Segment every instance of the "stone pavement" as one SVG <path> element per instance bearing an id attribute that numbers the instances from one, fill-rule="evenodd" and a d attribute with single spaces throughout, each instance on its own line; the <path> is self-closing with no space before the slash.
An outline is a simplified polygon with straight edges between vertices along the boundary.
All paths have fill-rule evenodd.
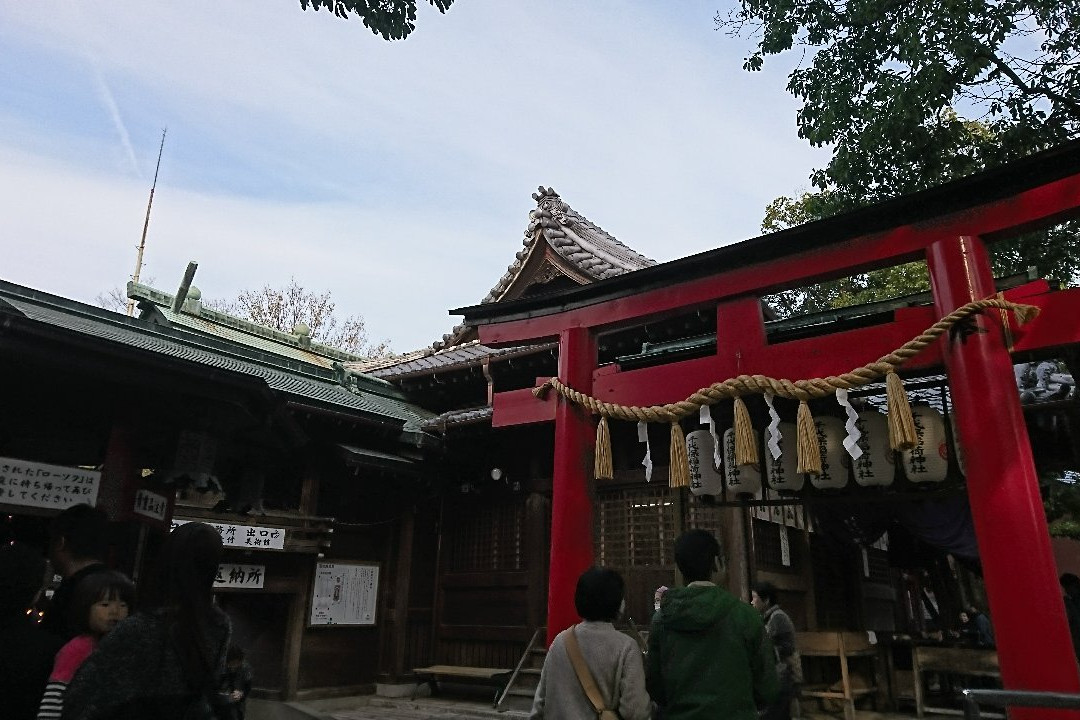
<path id="1" fill-rule="evenodd" d="M 489 703 L 481 700 L 447 697 L 391 698 L 367 695 L 350 697 L 287 703 L 258 700 L 249 701 L 247 720 L 525 720 L 527 713 L 511 710 L 497 713 Z M 916 713 L 882 713 L 870 711 L 857 711 L 857 720 L 911 720 Z M 843 720 L 842 712 L 836 715 L 814 712 L 803 712 L 802 720 Z"/>

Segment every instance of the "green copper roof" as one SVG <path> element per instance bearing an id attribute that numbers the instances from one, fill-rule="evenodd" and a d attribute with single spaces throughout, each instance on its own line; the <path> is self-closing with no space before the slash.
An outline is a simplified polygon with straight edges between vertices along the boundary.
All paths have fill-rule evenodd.
<path id="1" fill-rule="evenodd" d="M 171 327 L 124 315 L 20 286 L 0 280 L 0 316 L 11 316 L 103 343 L 158 355 L 259 379 L 273 392 L 282 394 L 292 401 L 383 419 L 389 424 L 402 424 L 406 430 L 417 428 L 433 414 L 406 401 L 403 395 L 389 383 L 374 378 L 316 364 L 248 344 L 243 344 L 223 335 L 201 334 L 184 327 Z"/>

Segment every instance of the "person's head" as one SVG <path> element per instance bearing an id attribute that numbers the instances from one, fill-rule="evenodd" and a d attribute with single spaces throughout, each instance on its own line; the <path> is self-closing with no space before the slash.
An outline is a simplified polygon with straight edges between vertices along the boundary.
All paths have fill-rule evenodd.
<path id="1" fill-rule="evenodd" d="M 97 637 L 102 637 L 113 629 L 116 624 L 127 617 L 135 602 L 135 589 L 133 583 L 122 573 L 111 571 L 94 572 L 83 578 L 73 591 L 68 620 L 76 634 L 88 634 Z"/>
<path id="2" fill-rule="evenodd" d="M 712 533 L 702 529 L 693 529 L 684 533 L 676 540 L 674 548 L 675 561 L 685 581 L 689 582 L 710 580 L 715 572 L 723 569 L 723 559 L 720 543 Z"/>
<path id="3" fill-rule="evenodd" d="M 101 510 L 86 504 L 79 504 L 67 508 L 54 517 L 50 529 L 49 556 L 55 570 L 64 577 L 68 577 L 86 565 L 96 562 L 104 562 L 108 552 L 108 520 L 106 514 Z"/>
<path id="4" fill-rule="evenodd" d="M 777 604 L 777 588 L 771 583 L 766 581 L 762 581 L 755 584 L 751 590 L 751 605 L 760 612 L 764 613 L 770 606 Z"/>
<path id="5" fill-rule="evenodd" d="M 961 624 L 968 624 L 970 621 L 970 617 L 967 611 L 961 611 L 959 614 L 959 620 Z"/>
<path id="6" fill-rule="evenodd" d="M 190 522 L 182 525 L 168 534 L 157 559 L 156 581 L 150 588 L 150 608 L 167 622 L 168 631 L 177 647 L 186 680 L 191 687 L 207 687 L 215 681 L 215 649 L 212 645 L 212 628 L 218 620 L 219 614 L 213 606 L 213 585 L 222 555 L 222 542 L 219 532 L 206 523 Z"/>
<path id="7" fill-rule="evenodd" d="M 981 610 L 977 606 L 973 605 L 968 605 L 966 609 L 969 618 L 973 619 L 977 616 L 981 614 Z"/>
<path id="8" fill-rule="evenodd" d="M 624 594 L 624 581 L 619 573 L 609 568 L 591 567 L 580 576 L 576 587 L 574 600 L 577 612 L 586 621 L 614 621 L 618 616 L 622 606 Z"/>
<path id="9" fill-rule="evenodd" d="M 201 610 L 212 605 L 212 589 L 222 555 L 223 547 L 219 532 L 209 525 L 201 522 L 189 522 L 178 527 L 167 536 L 158 559 L 156 583 L 154 588 L 153 604 L 156 608 L 166 610 L 182 610 L 189 607 Z"/>
<path id="10" fill-rule="evenodd" d="M 1061 575 L 1059 581 L 1064 591 L 1071 596 L 1080 596 L 1080 577 L 1072 573 L 1066 573 Z"/>
<path id="11" fill-rule="evenodd" d="M 33 604 L 42 586 L 45 575 L 46 563 L 41 553 L 19 542 L 0 544 L 0 617 L 10 617 L 24 614 Z"/>

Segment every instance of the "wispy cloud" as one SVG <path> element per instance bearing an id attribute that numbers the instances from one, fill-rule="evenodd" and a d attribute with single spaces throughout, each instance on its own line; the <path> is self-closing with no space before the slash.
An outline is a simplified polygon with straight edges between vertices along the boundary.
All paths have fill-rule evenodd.
<path id="1" fill-rule="evenodd" d="M 118 136 L 131 170 L 137 176 L 141 175 L 139 169 L 129 133 L 110 87 L 96 62 L 91 61 L 91 64 L 96 85 L 100 98 L 107 111 Z"/>

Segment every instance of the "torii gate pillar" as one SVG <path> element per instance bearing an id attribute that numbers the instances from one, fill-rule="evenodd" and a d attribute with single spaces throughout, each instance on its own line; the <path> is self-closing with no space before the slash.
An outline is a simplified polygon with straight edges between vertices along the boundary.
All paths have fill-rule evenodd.
<path id="1" fill-rule="evenodd" d="M 952 341 L 946 340 L 943 350 L 961 443 L 965 449 L 967 487 L 987 589 L 991 604 L 1004 688 L 1080 693 L 1080 683 L 1052 553 L 1032 455 L 1010 357 L 997 319 L 987 314 L 974 316 L 978 331 Z M 969 301 L 990 297 L 996 292 L 986 247 L 979 237 L 955 237 L 934 242 L 926 252 L 936 309 L 942 317 Z M 1080 713 L 1071 713 L 1014 709 L 1010 718 L 1080 717 Z"/>
<path id="2" fill-rule="evenodd" d="M 555 425 L 547 627 L 547 641 L 548 647 L 557 633 L 577 622 L 578 617 L 573 601 L 577 580 L 583 571 L 593 564 L 592 503 L 588 490 L 589 464 L 593 424 L 588 412 L 559 396 L 555 413 Z M 558 377 L 566 384 L 586 394 L 592 393 L 592 374 L 596 364 L 596 342 L 589 328 L 576 327 L 563 330 L 560 334 L 558 365 Z"/>

